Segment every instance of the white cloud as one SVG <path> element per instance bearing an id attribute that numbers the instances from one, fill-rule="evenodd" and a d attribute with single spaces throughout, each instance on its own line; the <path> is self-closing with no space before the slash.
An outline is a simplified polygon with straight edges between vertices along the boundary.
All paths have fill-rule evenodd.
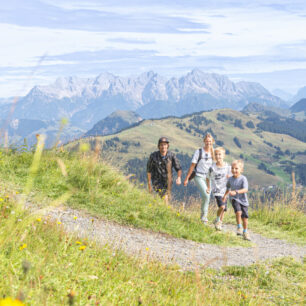
<path id="1" fill-rule="evenodd" d="M 211 71 L 230 73 L 261 73 L 281 70 L 306 68 L 305 50 L 306 46 L 306 18 L 302 16 L 306 13 L 306 3 L 299 1 L 294 1 L 289 4 L 285 1 L 255 1 L 248 5 L 240 1 L 221 1 L 217 3 L 212 1 L 191 1 L 183 7 L 182 2 L 144 1 L 141 5 L 135 0 L 128 4 L 118 1 L 113 2 L 83 1 L 44 0 L 44 4 L 55 5 L 66 14 L 73 14 L 75 10 L 86 11 L 87 17 L 92 13 L 96 15 L 90 23 L 90 30 L 82 30 L 74 17 L 60 28 L 37 26 L 29 26 L 0 23 L 1 40 L 0 45 L 0 69 L 15 68 L 17 72 L 11 71 L 7 83 L 14 82 L 14 73 L 17 84 L 21 73 L 25 78 L 26 74 L 21 68 L 28 68 L 31 72 L 38 63 L 41 56 L 46 55 L 51 56 L 41 62 L 40 67 L 53 65 L 52 73 L 47 77 L 43 74 L 45 70 L 37 68 L 35 81 L 50 79 L 60 75 L 66 66 L 66 75 L 77 65 L 87 65 L 86 60 L 56 58 L 56 56 L 67 54 L 94 52 L 109 50 L 124 52 L 133 52 L 136 43 L 139 52 L 135 52 L 134 65 L 135 73 L 154 68 L 159 56 L 161 60 L 156 69 L 167 70 L 169 75 L 177 73 L 178 69 L 190 70 L 195 67 L 210 67 Z M 102 31 L 100 26 L 93 32 L 98 12 L 116 13 L 116 18 L 123 16 L 129 20 L 129 31 Z M 116 58 L 97 59 L 96 64 L 113 63 L 113 72 L 124 69 L 123 60 Z M 9 90 L 15 87 L 10 85 L 5 88 L 0 82 L 0 96 L 15 94 Z M 145 58 L 136 58 L 141 51 L 151 52 L 151 59 L 148 53 Z M 149 31 L 150 25 L 156 18 L 156 22 L 152 27 L 153 31 Z M 169 31 L 160 32 L 160 29 L 166 29 L 170 26 Z M 165 58 L 171 59 L 171 67 Z M 291 77 L 287 82 L 294 82 Z M 44 5 L 36 7 L 41 10 Z M 57 66 L 62 68 L 56 72 Z M 26 16 L 30 19 L 36 16 Z M 166 23 L 170 20 L 172 25 Z M 111 14 L 106 18 L 111 18 Z"/>

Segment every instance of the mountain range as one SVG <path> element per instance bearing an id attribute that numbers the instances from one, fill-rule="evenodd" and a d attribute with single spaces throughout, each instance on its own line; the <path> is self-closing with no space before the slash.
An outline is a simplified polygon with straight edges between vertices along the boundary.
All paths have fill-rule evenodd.
<path id="1" fill-rule="evenodd" d="M 36 140 L 35 134 L 46 134 L 48 143 L 53 143 L 56 138 L 60 120 L 64 118 L 68 119 L 69 123 L 62 132 L 61 141 L 65 142 L 86 135 L 103 135 L 116 132 L 138 121 L 138 117 L 145 119 L 173 116 L 180 116 L 205 110 L 225 108 L 241 110 L 250 103 L 260 105 L 284 116 L 291 116 L 292 112 L 289 108 L 293 101 L 285 102 L 280 98 L 272 94 L 258 83 L 250 82 L 233 82 L 224 75 L 203 72 L 197 68 L 178 78 L 174 77 L 167 79 L 151 71 L 142 74 L 137 76 L 123 77 L 116 76 L 110 73 L 103 73 L 93 78 L 66 77 L 58 78 L 53 84 L 46 86 L 36 86 L 24 97 L 0 99 L 0 117 L 1 129 L 7 129 L 10 143 L 20 144 L 24 137 L 28 139 L 31 146 Z M 306 96 L 305 88 L 300 90 L 296 96 Z M 301 112 L 295 119 L 303 120 L 305 116 Z M 118 110 L 128 112 L 110 115 Z M 127 114 L 134 111 L 134 115 Z M 15 102 L 13 108 L 11 102 Z M 133 117 L 132 121 L 128 117 Z"/>
<path id="2" fill-rule="evenodd" d="M 86 78 L 70 77 L 57 79 L 55 83 L 48 86 L 36 86 L 24 97 L 18 100 L 14 113 L 14 119 L 58 120 L 64 117 L 68 119 L 72 125 L 85 130 L 90 129 L 97 122 L 116 110 L 129 110 L 136 111 L 142 118 L 157 118 L 172 115 L 180 116 L 185 114 L 209 109 L 224 108 L 241 109 L 250 102 L 255 102 L 274 107 L 288 107 L 284 101 L 273 95 L 261 85 L 257 83 L 243 81 L 234 83 L 225 76 L 212 73 L 207 73 L 195 69 L 189 73 L 179 78 L 166 79 L 152 71 L 133 77 L 121 77 L 108 73 L 104 73 L 94 78 Z M 9 105 L 0 106 L 1 113 L 0 118 L 6 117 L 9 111 Z"/>

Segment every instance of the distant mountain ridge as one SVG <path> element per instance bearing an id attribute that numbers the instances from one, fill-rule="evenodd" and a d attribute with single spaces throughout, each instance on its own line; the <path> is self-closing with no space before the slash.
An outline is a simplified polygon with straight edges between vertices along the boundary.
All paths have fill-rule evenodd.
<path id="1" fill-rule="evenodd" d="M 281 89 L 278 88 L 273 90 L 272 89 L 271 93 L 276 96 L 277 96 L 283 100 L 286 101 L 290 101 L 293 97 L 293 95 L 292 94 L 285 91 Z"/>
<path id="2" fill-rule="evenodd" d="M 262 104 L 256 103 L 250 103 L 243 108 L 242 112 L 245 113 L 258 113 L 262 114 L 267 113 L 273 113 L 277 114 L 281 116 L 289 116 L 290 114 L 290 110 L 288 109 L 277 108 L 277 107 L 266 106 Z"/>
<path id="3" fill-rule="evenodd" d="M 241 109 L 250 102 L 255 102 L 270 106 L 286 107 L 285 102 L 279 98 L 270 94 L 260 83 L 242 82 L 234 83 L 225 76 L 212 73 L 204 73 L 198 69 L 194 70 L 179 78 L 166 79 L 151 71 L 134 77 L 121 77 L 108 73 L 104 73 L 94 78 L 86 78 L 70 77 L 57 79 L 55 83 L 48 86 L 35 86 L 27 95 L 18 101 L 14 114 L 14 119 L 58 120 L 64 117 L 68 118 L 73 126 L 86 130 L 90 129 L 97 122 L 117 110 L 127 110 L 136 111 L 142 118 L 157 118 L 172 115 L 179 116 L 189 113 L 210 109 L 223 108 Z M 0 109 L 0 118 L 4 118 L 8 113 L 10 108 L 4 104 Z"/>
<path id="4" fill-rule="evenodd" d="M 305 86 L 301 88 L 300 88 L 296 94 L 295 94 L 291 100 L 292 103 L 295 103 L 299 101 L 304 98 L 306 98 L 306 86 Z"/>
<path id="5" fill-rule="evenodd" d="M 306 98 L 300 100 L 290 107 L 291 112 L 302 112 L 302 111 L 306 112 Z"/>
<path id="6" fill-rule="evenodd" d="M 113 134 L 138 122 L 142 120 L 142 119 L 139 115 L 134 112 L 130 111 L 117 111 L 112 113 L 112 114 L 96 123 L 93 127 L 93 128 L 86 132 L 84 136 L 103 136 L 111 134 Z"/>
<path id="7" fill-rule="evenodd" d="M 65 126 L 59 134 L 60 124 L 58 121 L 45 121 L 34 119 L 13 119 L 8 122 L 4 119 L 0 121 L 0 125 L 2 130 L 7 132 L 9 145 L 13 145 L 15 147 L 19 147 L 25 143 L 30 147 L 37 142 L 36 134 L 45 134 L 47 137 L 44 145 L 48 148 L 54 145 L 56 141 L 60 140 L 62 144 L 75 138 L 80 137 L 85 132 L 75 127 L 70 126 Z M 1 143 L 3 139 L 1 137 L 0 142 Z"/>

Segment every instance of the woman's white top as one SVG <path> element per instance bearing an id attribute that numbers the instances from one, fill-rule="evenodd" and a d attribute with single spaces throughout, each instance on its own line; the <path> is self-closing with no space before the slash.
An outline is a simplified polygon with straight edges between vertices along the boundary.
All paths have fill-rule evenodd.
<path id="1" fill-rule="evenodd" d="M 205 152 L 204 148 L 199 148 L 201 149 L 197 149 L 194 154 L 191 162 L 197 164 L 196 169 L 196 175 L 204 178 L 207 176 L 209 169 L 212 165 L 213 162 L 212 157 L 210 152 Z M 198 161 L 200 150 L 202 150 L 202 156 L 199 162 Z"/>

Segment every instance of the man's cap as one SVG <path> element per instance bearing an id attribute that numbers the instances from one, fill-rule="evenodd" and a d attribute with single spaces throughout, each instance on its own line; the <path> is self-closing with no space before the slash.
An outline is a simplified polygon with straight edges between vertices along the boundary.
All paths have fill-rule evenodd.
<path id="1" fill-rule="evenodd" d="M 158 142 L 158 146 L 159 145 L 162 143 L 168 143 L 169 145 L 169 141 L 168 138 L 164 137 L 161 137 Z"/>

